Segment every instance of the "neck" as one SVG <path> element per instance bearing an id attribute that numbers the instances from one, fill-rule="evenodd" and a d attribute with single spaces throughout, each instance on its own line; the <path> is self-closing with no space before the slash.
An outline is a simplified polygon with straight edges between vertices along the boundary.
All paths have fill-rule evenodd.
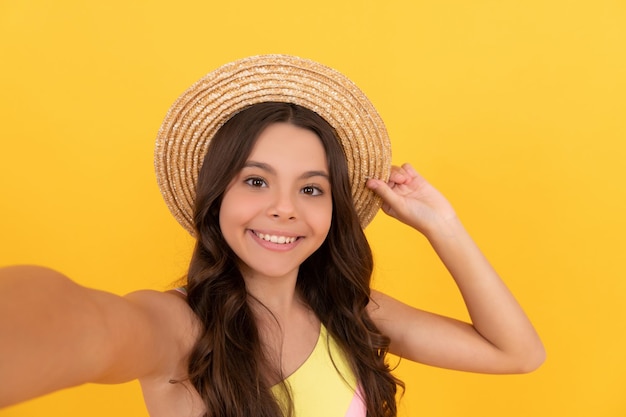
<path id="1" fill-rule="evenodd" d="M 256 302 L 251 303 L 254 307 L 255 312 L 259 313 L 259 317 L 265 316 L 269 312 L 277 318 L 289 317 L 295 309 L 301 309 L 303 304 L 296 291 L 297 271 L 284 277 L 268 277 L 256 274 L 243 273 L 246 289 Z"/>

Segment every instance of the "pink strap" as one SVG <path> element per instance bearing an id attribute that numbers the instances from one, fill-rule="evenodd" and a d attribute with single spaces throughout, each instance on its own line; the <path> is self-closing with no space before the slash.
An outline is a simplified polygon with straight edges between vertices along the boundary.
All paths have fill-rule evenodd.
<path id="1" fill-rule="evenodd" d="M 185 296 L 187 296 L 187 291 L 185 287 L 178 287 L 173 290 L 176 291 Z"/>
<path id="2" fill-rule="evenodd" d="M 363 400 L 363 395 L 360 386 L 358 386 L 351 403 L 345 417 L 365 417 L 367 413 L 366 407 Z"/>

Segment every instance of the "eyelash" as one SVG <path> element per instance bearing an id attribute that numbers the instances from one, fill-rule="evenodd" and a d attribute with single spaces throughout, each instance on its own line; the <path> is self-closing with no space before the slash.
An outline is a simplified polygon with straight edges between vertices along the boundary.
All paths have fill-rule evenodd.
<path id="1" fill-rule="evenodd" d="M 260 177 L 251 177 L 244 180 L 246 184 L 254 188 L 260 188 L 267 187 L 267 183 L 266 180 Z M 324 194 L 324 191 L 319 187 L 312 185 L 306 185 L 300 190 L 305 194 L 312 196 L 318 196 Z M 305 190 L 310 190 L 309 192 L 305 192 Z"/>
<path id="2" fill-rule="evenodd" d="M 306 193 L 305 191 L 305 194 L 313 196 L 318 196 L 324 194 L 324 193 L 319 187 L 311 185 L 307 185 L 302 188 L 303 193 L 305 189 L 310 189 L 314 192 L 310 193 Z"/>
<path id="3" fill-rule="evenodd" d="M 263 186 L 267 186 L 266 180 L 260 177 L 249 177 L 251 178 L 247 178 L 244 182 L 250 186 L 254 188 L 260 188 Z M 257 182 L 261 182 L 263 184 L 254 184 Z"/>

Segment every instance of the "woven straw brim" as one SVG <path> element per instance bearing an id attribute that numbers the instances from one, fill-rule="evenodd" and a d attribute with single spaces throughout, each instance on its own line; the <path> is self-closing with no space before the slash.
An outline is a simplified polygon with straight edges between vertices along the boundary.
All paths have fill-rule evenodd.
<path id="1" fill-rule="evenodd" d="M 382 200 L 364 186 L 368 178 L 388 179 L 391 162 L 390 142 L 383 121 L 371 103 L 355 84 L 339 72 L 315 62 L 292 56 L 278 55 L 264 55 L 247 58 L 227 64 L 208 74 L 193 85 L 177 99 L 168 112 L 158 133 L 155 152 L 155 167 L 158 184 L 168 207 L 179 223 L 194 236 L 195 234 L 192 220 L 197 178 L 211 139 L 219 128 L 236 113 L 254 104 L 270 101 L 292 103 L 305 107 L 319 114 L 336 130 L 346 155 L 354 204 L 362 227 L 368 225 L 380 207 Z"/>

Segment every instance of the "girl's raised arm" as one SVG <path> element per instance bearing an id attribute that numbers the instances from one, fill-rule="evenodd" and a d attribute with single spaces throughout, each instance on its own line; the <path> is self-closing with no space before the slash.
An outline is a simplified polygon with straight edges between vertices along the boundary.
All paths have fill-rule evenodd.
<path id="1" fill-rule="evenodd" d="M 414 228 L 425 235 L 453 277 L 463 297 L 471 318 L 471 324 L 430 313 L 411 307 L 380 293 L 373 292 L 369 312 L 381 330 L 391 338 L 390 351 L 408 359 L 440 367 L 469 371 L 491 373 L 514 373 L 527 372 L 536 368 L 543 362 L 545 355 L 542 343 L 529 320 L 513 296 L 466 231 L 447 200 L 409 165 L 393 168 L 389 184 L 376 180 L 369 180 L 367 185 L 383 198 L 383 210 L 391 216 Z"/>
<path id="2" fill-rule="evenodd" d="M 30 266 L 18 266 L 0 269 L 0 380 L 5 381 L 0 392 L 0 407 L 12 404 L 61 389 L 89 382 L 104 383 L 117 383 L 158 374 L 183 356 L 184 344 L 181 335 L 188 320 L 181 320 L 182 316 L 190 317 L 186 303 L 173 294 L 142 291 L 123 297 L 79 286 L 61 274 L 45 268 Z"/>

